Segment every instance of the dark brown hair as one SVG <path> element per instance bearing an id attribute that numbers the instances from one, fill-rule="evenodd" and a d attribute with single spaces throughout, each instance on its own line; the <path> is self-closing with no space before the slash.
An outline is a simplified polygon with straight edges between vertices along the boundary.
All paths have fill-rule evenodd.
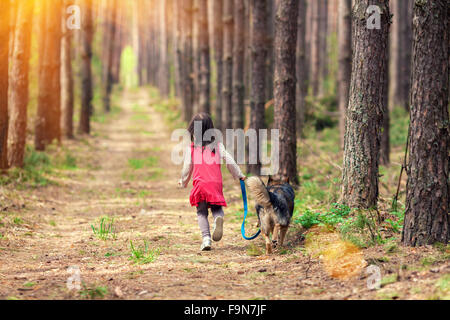
<path id="1" fill-rule="evenodd" d="M 196 146 L 204 146 L 209 145 L 214 152 L 215 141 L 215 137 L 213 135 L 210 140 L 203 140 L 204 135 L 206 131 L 210 129 L 214 129 L 214 125 L 211 117 L 208 113 L 202 112 L 193 116 L 191 120 L 187 129 L 191 136 L 191 141 L 195 143 Z M 201 136 L 195 137 L 197 139 L 194 139 L 194 125 L 196 121 L 201 122 Z"/>

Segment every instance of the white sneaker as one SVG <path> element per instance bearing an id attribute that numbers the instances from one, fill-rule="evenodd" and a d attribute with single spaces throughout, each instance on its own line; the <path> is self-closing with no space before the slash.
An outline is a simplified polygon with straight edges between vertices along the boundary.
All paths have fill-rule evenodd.
<path id="1" fill-rule="evenodd" d="M 203 238 L 202 244 L 200 248 L 202 252 L 203 251 L 207 251 L 211 250 L 211 238 L 207 237 Z"/>
<path id="2" fill-rule="evenodd" d="M 213 232 L 212 239 L 215 241 L 219 241 L 222 239 L 223 233 L 223 224 L 224 220 L 223 217 L 219 216 L 215 218 L 213 228 Z"/>

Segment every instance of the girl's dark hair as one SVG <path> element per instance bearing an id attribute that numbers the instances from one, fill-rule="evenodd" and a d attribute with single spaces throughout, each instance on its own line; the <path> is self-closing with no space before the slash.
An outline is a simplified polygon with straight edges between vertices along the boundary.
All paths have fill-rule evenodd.
<path id="1" fill-rule="evenodd" d="M 214 129 L 214 125 L 210 115 L 204 111 L 193 116 L 191 120 L 187 129 L 191 136 L 191 141 L 195 143 L 196 146 L 204 146 L 211 145 L 213 151 L 215 143 L 215 138 L 213 135 L 210 140 L 204 140 L 204 135 L 206 131 L 210 129 Z M 194 140 L 194 125 L 196 121 L 201 122 L 201 135 Z M 200 132 L 196 132 L 199 136 Z"/>

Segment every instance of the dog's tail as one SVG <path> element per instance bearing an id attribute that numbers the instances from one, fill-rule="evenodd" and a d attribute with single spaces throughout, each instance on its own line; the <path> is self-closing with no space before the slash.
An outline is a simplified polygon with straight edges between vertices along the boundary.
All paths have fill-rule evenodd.
<path id="1" fill-rule="evenodd" d="M 264 207 L 270 207 L 271 205 L 269 193 L 260 178 L 256 177 L 251 177 L 247 179 L 247 185 L 249 189 L 249 191 L 256 203 Z"/>

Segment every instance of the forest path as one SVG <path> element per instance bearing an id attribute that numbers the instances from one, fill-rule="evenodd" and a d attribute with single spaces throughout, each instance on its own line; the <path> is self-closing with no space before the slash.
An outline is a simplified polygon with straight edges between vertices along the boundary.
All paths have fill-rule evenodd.
<path id="1" fill-rule="evenodd" d="M 121 112 L 106 123 L 96 125 L 97 134 L 87 140 L 80 151 L 74 151 L 87 165 L 61 176 L 57 186 L 36 189 L 20 197 L 26 205 L 25 224 L 20 226 L 8 237 L 9 241 L 0 252 L 0 298 L 41 299 L 67 299 L 101 296 L 108 298 L 137 299 L 301 299 L 366 298 L 372 294 L 365 286 L 365 281 L 361 279 L 346 282 L 331 278 L 318 260 L 307 257 L 298 241 L 298 232 L 291 228 L 287 236 L 287 246 L 270 256 L 264 256 L 262 237 L 252 241 L 243 240 L 240 233 L 242 203 L 239 185 L 228 172 L 224 173 L 224 193 L 229 206 L 225 210 L 224 238 L 208 252 L 199 252 L 201 240 L 195 209 L 189 205 L 189 189 L 177 188 L 181 167 L 172 163 L 170 154 L 177 142 L 170 141 L 171 132 L 166 126 L 164 116 L 153 109 L 148 88 L 123 92 L 120 103 Z M 100 240 L 93 233 L 91 225 L 98 227 L 101 216 L 113 217 L 117 239 Z M 131 260 L 130 239 L 136 248 L 143 248 L 146 241 L 150 253 L 155 254 L 154 262 L 139 264 Z M 84 284 L 81 291 L 71 290 L 66 285 L 71 265 L 80 271 L 80 280 Z M 250 217 L 248 234 L 254 231 L 255 217 Z"/>

